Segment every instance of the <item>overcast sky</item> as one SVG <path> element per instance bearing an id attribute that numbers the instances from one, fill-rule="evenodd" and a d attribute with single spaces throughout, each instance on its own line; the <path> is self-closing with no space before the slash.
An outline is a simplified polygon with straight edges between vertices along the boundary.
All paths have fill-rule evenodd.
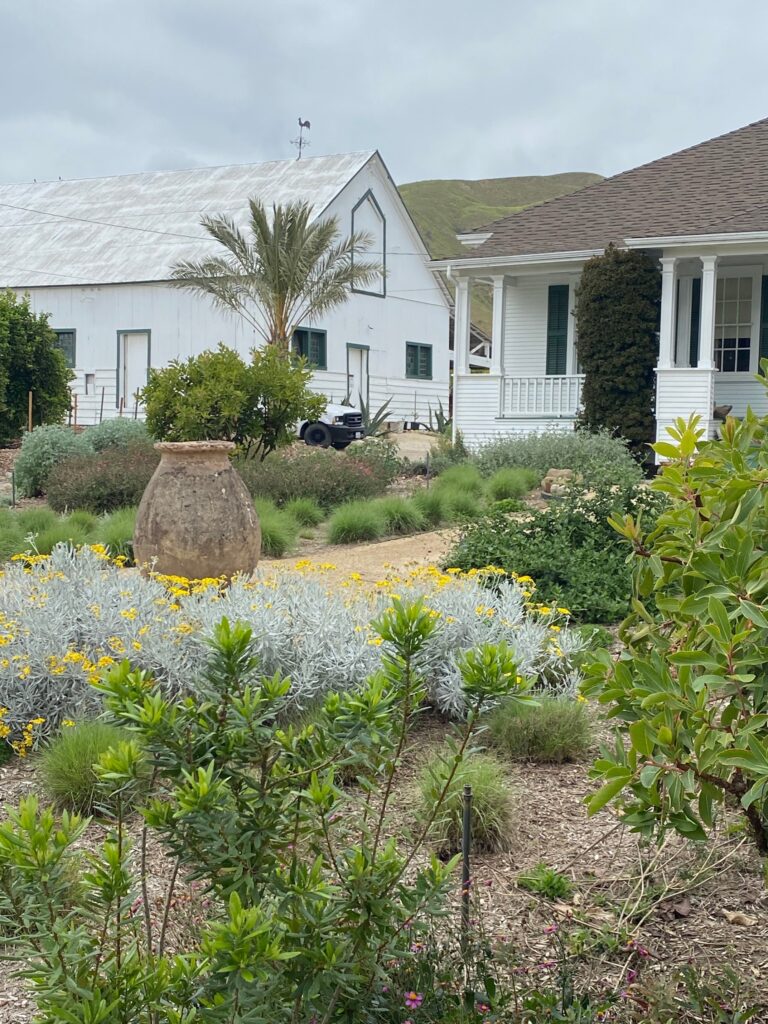
<path id="1" fill-rule="evenodd" d="M 293 157 L 298 115 L 312 121 L 310 156 L 378 147 L 397 182 L 426 178 L 474 178 L 573 171 L 617 172 L 768 115 L 766 60 L 768 2 L 762 0 L 309 0 L 0 0 L 0 182 L 75 177 Z"/>

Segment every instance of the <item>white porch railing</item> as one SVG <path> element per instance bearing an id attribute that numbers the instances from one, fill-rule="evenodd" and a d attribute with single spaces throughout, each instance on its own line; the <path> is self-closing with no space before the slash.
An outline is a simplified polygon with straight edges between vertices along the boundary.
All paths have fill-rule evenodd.
<path id="1" fill-rule="evenodd" d="M 515 377 L 503 377 L 501 411 L 502 416 L 551 417 L 574 417 L 579 409 L 582 384 L 584 380 L 584 375 L 575 374 L 571 375 L 550 375 Z"/>

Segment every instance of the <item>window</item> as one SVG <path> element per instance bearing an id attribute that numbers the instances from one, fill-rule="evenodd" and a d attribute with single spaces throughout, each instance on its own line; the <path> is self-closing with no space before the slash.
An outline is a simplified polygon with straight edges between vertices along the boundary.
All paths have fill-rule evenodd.
<path id="1" fill-rule="evenodd" d="M 76 334 L 75 330 L 55 330 L 56 338 L 56 346 L 64 355 L 68 367 L 73 369 L 76 365 Z"/>
<path id="2" fill-rule="evenodd" d="M 755 289 L 753 276 L 728 276 L 717 279 L 716 292 L 714 351 L 716 368 L 722 372 L 750 372 L 752 359 L 753 305 Z"/>
<path id="3" fill-rule="evenodd" d="M 412 378 L 432 380 L 432 346 L 428 345 L 411 343 L 406 343 L 406 377 Z"/>
<path id="4" fill-rule="evenodd" d="M 294 331 L 293 342 L 293 349 L 295 353 L 306 358 L 308 365 L 314 369 L 327 370 L 327 332 L 320 330 L 298 329 Z"/>

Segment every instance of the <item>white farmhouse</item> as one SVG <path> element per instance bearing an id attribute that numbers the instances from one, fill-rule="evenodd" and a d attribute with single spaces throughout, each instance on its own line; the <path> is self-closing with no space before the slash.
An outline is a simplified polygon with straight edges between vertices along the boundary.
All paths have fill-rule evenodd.
<path id="1" fill-rule="evenodd" d="M 757 413 L 768 413 L 764 389 L 755 379 L 760 359 L 768 356 L 768 119 L 764 120 L 515 214 L 461 237 L 468 249 L 466 255 L 431 264 L 454 278 L 456 293 L 454 424 L 470 447 L 506 434 L 572 428 L 579 408 L 582 382 L 573 314 L 574 296 L 585 260 L 604 251 L 608 244 L 649 251 L 658 259 L 663 276 L 656 391 L 657 438 L 678 417 L 699 413 L 709 436 L 714 432 L 714 407 L 729 404 L 735 416 L 743 416 L 749 404 Z M 470 282 L 478 278 L 493 284 L 492 348 L 490 374 L 471 374 Z"/>
<path id="2" fill-rule="evenodd" d="M 271 205 L 302 199 L 311 205 L 314 218 L 337 217 L 341 234 L 364 230 L 374 237 L 367 257 L 380 261 L 386 272 L 367 291 L 351 293 L 347 302 L 319 322 L 300 325 L 293 342 L 314 368 L 313 387 L 334 401 L 363 399 L 375 409 L 391 397 L 390 415 L 424 420 L 440 400 L 447 409 L 449 384 L 449 301 L 438 276 L 429 268 L 427 251 L 378 152 L 369 152 L 278 162 L 0 186 L 0 286 L 29 294 L 34 311 L 47 313 L 76 377 L 73 388 L 78 400 L 78 422 L 87 423 L 136 410 L 136 392 L 146 384 L 148 370 L 225 343 L 245 356 L 260 342 L 252 328 L 238 316 L 219 310 L 207 299 L 169 284 L 171 266 L 181 259 L 197 259 L 218 249 L 200 226 L 201 215 L 226 215 L 245 225 L 250 197 Z"/>

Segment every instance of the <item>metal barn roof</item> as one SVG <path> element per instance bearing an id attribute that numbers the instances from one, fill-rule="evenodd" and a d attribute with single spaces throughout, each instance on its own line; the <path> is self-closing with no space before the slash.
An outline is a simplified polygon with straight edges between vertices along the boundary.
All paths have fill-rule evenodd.
<path id="1" fill-rule="evenodd" d="M 300 200 L 310 203 L 315 218 L 321 214 L 356 173 L 375 155 L 372 151 L 330 156 L 187 170 L 140 173 L 101 178 L 0 185 L 0 287 L 26 288 L 55 285 L 116 283 L 168 280 L 171 266 L 178 260 L 197 258 L 218 248 L 200 226 L 201 216 L 224 214 L 241 223 L 246 217 L 248 200 L 255 197 L 270 205 Z"/>

